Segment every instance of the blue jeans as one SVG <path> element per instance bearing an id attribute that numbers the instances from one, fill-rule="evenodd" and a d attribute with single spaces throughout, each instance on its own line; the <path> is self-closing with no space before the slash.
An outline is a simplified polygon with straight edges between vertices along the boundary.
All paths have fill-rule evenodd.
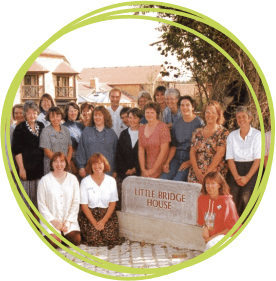
<path id="1" fill-rule="evenodd" d="M 183 162 L 188 161 L 189 159 L 189 152 L 183 151 L 177 151 L 175 156 L 170 163 L 169 168 L 169 173 L 162 173 L 160 178 L 162 179 L 178 181 L 187 181 L 188 174 L 189 172 L 189 168 L 188 168 L 183 171 L 179 171 L 179 169 Z"/>

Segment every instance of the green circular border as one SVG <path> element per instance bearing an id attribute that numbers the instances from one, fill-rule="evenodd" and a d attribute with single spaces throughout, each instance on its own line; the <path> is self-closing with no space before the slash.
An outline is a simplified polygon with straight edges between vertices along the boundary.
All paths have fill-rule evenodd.
<path id="1" fill-rule="evenodd" d="M 4 104 L 1 121 L 1 129 L 2 151 L 5 156 L 5 127 L 9 122 L 11 110 L 16 92 L 25 74 L 31 65 L 40 54 L 44 50 L 55 41 L 66 34 L 81 27 L 91 24 L 104 21 L 118 19 L 142 19 L 167 23 L 186 30 L 196 35 L 209 43 L 223 54 L 237 69 L 249 88 L 255 103 L 260 121 L 262 136 L 262 143 L 265 143 L 263 119 L 256 95 L 255 94 L 252 86 L 243 72 L 230 55 L 208 38 L 197 32 L 189 28 L 164 19 L 143 15 L 129 15 L 129 13 L 140 12 L 165 12 L 191 18 L 209 25 L 223 33 L 239 45 L 252 61 L 259 74 L 265 89 L 266 95 L 268 100 L 271 120 L 271 140 L 270 155 L 265 172 L 261 181 L 262 168 L 260 170 L 255 188 L 249 203 L 243 214 L 237 223 L 227 235 L 216 245 L 206 252 L 188 261 L 169 267 L 149 269 L 132 268 L 113 264 L 102 260 L 89 254 L 75 246 L 68 241 L 65 242 L 70 245 L 73 250 L 66 248 L 59 242 L 59 246 L 68 253 L 83 261 L 111 271 L 127 273 L 140 276 L 132 277 L 121 277 L 101 274 L 85 268 L 64 257 L 61 253 L 52 247 L 43 237 L 36 227 L 38 227 L 48 238 L 53 239 L 44 228 L 36 221 L 31 213 L 24 203 L 16 187 L 10 174 L 7 160 L 4 156 L 4 162 L 8 177 L 15 197 L 25 217 L 31 226 L 44 243 L 63 259 L 72 265 L 88 273 L 101 277 L 118 280 L 135 280 L 148 279 L 165 275 L 190 266 L 200 262 L 212 256 L 232 242 L 241 232 L 251 219 L 258 207 L 265 190 L 271 168 L 274 145 L 275 130 L 273 103 L 267 82 L 259 66 L 251 54 L 241 42 L 229 31 L 218 23 L 202 14 L 180 6 L 162 2 L 141 1 L 127 2 L 111 5 L 94 11 L 83 16 L 68 24 L 52 36 L 31 55 L 20 68 L 13 80 L 8 91 Z M 40 219 L 60 238 L 64 241 L 66 240 L 58 233 L 45 220 L 34 207 L 32 203 L 26 195 L 16 172 L 15 176 L 21 190 L 26 199 Z M 179 11 L 151 8 L 147 9 L 141 8 L 130 8 L 129 5 L 141 5 L 144 4 L 159 5 L 164 7 L 178 9 Z M 264 145 L 262 145 L 262 153 L 261 166 L 263 166 L 264 158 Z M 9 141 L 7 144 L 9 157 L 12 159 Z M 235 235 L 231 236 L 243 222 L 242 226 Z M 124 9 L 109 12 L 107 11 L 116 8 L 122 8 Z M 15 166 L 11 159 L 11 165 L 15 172 Z M 7 136 L 9 134 L 9 125 L 6 129 Z"/>

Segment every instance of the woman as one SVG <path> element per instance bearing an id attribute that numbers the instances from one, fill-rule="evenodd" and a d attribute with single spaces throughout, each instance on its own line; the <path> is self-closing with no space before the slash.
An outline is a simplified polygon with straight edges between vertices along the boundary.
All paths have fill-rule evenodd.
<path id="1" fill-rule="evenodd" d="M 82 104 L 80 108 L 81 113 L 81 117 L 82 117 L 80 122 L 86 127 L 91 125 L 91 121 L 92 113 L 94 109 L 94 108 L 93 104 L 89 102 L 86 102 Z"/>
<path id="2" fill-rule="evenodd" d="M 70 132 L 67 127 L 61 125 L 61 121 L 63 117 L 60 107 L 50 107 L 46 116 L 46 121 L 49 121 L 51 125 L 45 128 L 42 132 L 40 140 L 40 147 L 44 149 L 44 176 L 50 172 L 50 160 L 55 152 L 62 152 L 67 158 L 68 163 L 72 162 L 71 161 L 73 151 L 71 138 L 70 136 Z"/>
<path id="3" fill-rule="evenodd" d="M 167 89 L 165 93 L 166 102 L 167 106 L 164 111 L 163 114 L 163 122 L 166 123 L 169 129 L 172 129 L 172 126 L 174 122 L 182 117 L 182 115 L 180 110 L 178 106 L 178 101 L 180 97 L 180 93 L 178 89 L 172 88 L 174 89 Z"/>
<path id="4" fill-rule="evenodd" d="M 158 117 L 158 120 L 161 121 L 163 120 L 163 113 L 166 107 L 167 107 L 165 94 L 166 90 L 167 89 L 163 86 L 159 86 L 154 90 L 153 100 L 159 104 L 160 108 L 160 113 Z"/>
<path id="5" fill-rule="evenodd" d="M 77 178 L 73 175 L 67 172 L 69 167 L 67 159 L 64 154 L 60 152 L 57 152 L 52 155 L 50 162 L 50 173 L 44 176 L 39 183 L 37 195 L 38 205 L 39 212 L 48 223 L 52 225 L 55 230 L 61 234 L 74 245 L 78 246 L 81 240 L 79 224 L 77 220 L 79 209 L 80 199 L 79 184 Z M 47 232 L 59 242 L 62 241 L 41 221 L 40 223 Z M 58 248 L 57 244 L 46 237 L 45 238 L 50 242 L 53 247 Z"/>
<path id="6" fill-rule="evenodd" d="M 144 107 L 147 102 L 152 101 L 152 98 L 149 92 L 145 91 L 141 91 L 139 94 L 138 99 L 138 105 L 142 111 L 143 113 L 144 111 Z M 147 120 L 146 120 L 144 115 L 143 115 L 140 122 L 142 124 L 146 124 L 147 122 Z"/>
<path id="7" fill-rule="evenodd" d="M 111 168 L 108 174 L 112 175 L 114 168 L 114 161 L 117 143 L 118 138 L 115 132 L 111 129 L 112 125 L 112 119 L 110 114 L 107 109 L 103 106 L 99 106 L 94 109 L 92 116 L 92 120 L 91 127 L 87 127 L 84 129 L 80 139 L 77 151 L 76 162 L 79 169 L 79 174 L 82 178 L 86 176 L 85 168 L 84 168 L 89 158 L 95 153 L 99 152 L 103 154 L 107 158 Z"/>
<path id="8" fill-rule="evenodd" d="M 201 194 L 198 199 L 198 225 L 203 227 L 202 235 L 206 243 L 206 247 L 205 251 L 209 249 L 223 238 L 231 229 L 239 219 L 235 205 L 229 192 L 229 187 L 224 179 L 220 173 L 216 172 L 210 172 L 204 178 L 202 187 Z"/>
<path id="9" fill-rule="evenodd" d="M 214 101 L 209 101 L 205 106 L 203 110 L 202 115 L 204 121 L 206 125 L 203 127 L 197 129 L 193 132 L 192 136 L 190 153 L 190 157 L 191 165 L 188 177 L 188 181 L 196 183 L 202 183 L 205 175 L 212 171 L 216 171 L 221 173 L 223 177 L 225 177 L 228 169 L 227 164 L 224 158 L 226 149 L 226 140 L 229 133 L 222 125 L 224 122 L 223 112 L 218 102 Z"/>
<path id="10" fill-rule="evenodd" d="M 49 109 L 51 107 L 55 106 L 55 103 L 52 97 L 52 96 L 47 93 L 46 93 L 44 94 L 43 94 L 40 100 L 39 104 L 40 114 L 38 116 L 38 121 L 42 122 L 44 125 L 46 127 L 50 125 L 50 122 L 46 120 L 46 116 Z"/>
<path id="11" fill-rule="evenodd" d="M 163 166 L 167 158 L 169 149 L 169 144 L 171 140 L 169 129 L 167 127 L 164 123 L 159 121 L 157 118 L 159 114 L 160 110 L 159 104 L 154 102 L 148 102 L 144 108 L 145 113 L 145 117 L 148 123 L 145 125 L 139 127 L 139 147 L 138 154 L 141 172 L 141 176 L 148 177 L 157 178 L 161 175 Z"/>
<path id="12" fill-rule="evenodd" d="M 23 107 L 23 115 L 26 120 L 17 125 L 14 131 L 13 136 L 12 147 L 12 151 L 19 169 L 19 176 L 24 189 L 32 202 L 37 209 L 37 188 L 38 182 L 43 175 L 43 156 L 44 154 L 42 149 L 40 149 L 39 144 L 41 132 L 44 127 L 43 123 L 37 121 L 39 111 L 38 107 L 34 101 L 27 101 Z M 22 197 L 28 208 L 31 209 L 30 205 L 27 202 L 23 195 Z"/>
<path id="13" fill-rule="evenodd" d="M 25 119 L 25 118 L 23 114 L 23 104 L 17 104 L 13 106 L 12 111 L 12 115 L 14 122 L 11 126 L 12 130 L 13 131 L 10 131 L 11 136 L 12 138 L 12 133 L 16 126 L 26 120 Z"/>
<path id="14" fill-rule="evenodd" d="M 236 117 L 237 123 L 240 128 L 230 133 L 227 139 L 227 143 L 226 160 L 227 160 L 230 172 L 228 175 L 227 181 L 231 189 L 231 194 L 233 195 L 233 199 L 236 205 L 239 216 L 241 216 L 249 201 L 257 179 L 261 156 L 261 132 L 251 127 L 252 115 L 250 111 L 244 106 L 239 106 L 236 111 Z"/>
<path id="15" fill-rule="evenodd" d="M 85 245 L 92 246 L 108 246 L 108 250 L 112 248 L 116 245 L 121 245 L 125 239 L 119 237 L 119 225 L 117 216 L 115 211 L 116 202 L 118 199 L 116 184 L 115 179 L 105 174 L 111 169 L 106 158 L 100 153 L 96 153 L 89 158 L 86 168 L 86 172 L 87 176 L 81 181 L 81 200 L 80 202 L 82 211 L 80 214 L 79 222 L 81 231 L 82 241 Z"/>
<path id="16" fill-rule="evenodd" d="M 73 153 L 70 165 L 71 166 L 71 170 L 74 175 L 78 175 L 78 169 L 75 161 L 77 150 L 78 145 L 82 132 L 83 131 L 85 127 L 82 123 L 78 122 L 80 115 L 80 111 L 79 107 L 76 103 L 72 102 L 71 102 L 66 105 L 64 113 L 65 117 L 64 118 L 65 122 L 62 124 L 65 126 L 69 129 L 72 142 Z"/>
<path id="17" fill-rule="evenodd" d="M 194 114 L 195 105 L 195 101 L 191 97 L 187 95 L 180 98 L 178 102 L 178 106 L 180 109 L 182 114 L 182 118 L 178 119 L 173 123 L 172 132 L 172 142 L 170 147 L 168 159 L 163 167 L 163 174 L 161 175 L 161 179 L 173 180 L 178 181 L 187 181 L 189 170 L 191 164 L 190 159 L 190 144 L 193 132 L 198 128 L 204 126 L 204 123 L 201 118 L 200 118 Z"/>

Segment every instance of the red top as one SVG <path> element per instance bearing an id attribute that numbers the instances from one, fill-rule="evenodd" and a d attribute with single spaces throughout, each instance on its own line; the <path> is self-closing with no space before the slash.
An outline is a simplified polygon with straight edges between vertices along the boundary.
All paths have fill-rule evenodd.
<path id="1" fill-rule="evenodd" d="M 145 150 L 145 168 L 148 169 L 152 168 L 160 152 L 160 148 L 161 144 L 166 143 L 171 141 L 170 131 L 169 130 L 166 124 L 162 122 L 159 122 L 156 126 L 155 130 L 154 131 L 149 137 L 150 138 L 146 138 L 144 133 L 145 127 L 146 125 L 141 126 L 139 129 L 139 146 L 144 148 Z M 153 178 L 157 178 L 161 175 L 163 166 L 164 165 L 168 155 L 165 155 L 164 160 L 161 165 L 157 170 L 151 177 Z"/>
<path id="2" fill-rule="evenodd" d="M 236 208 L 235 204 L 232 199 L 232 195 L 221 195 L 216 199 L 212 199 L 207 195 L 200 195 L 198 199 L 198 225 L 204 225 L 204 224 L 208 225 L 208 217 L 212 219 L 212 215 L 214 215 L 214 219 L 213 230 L 209 230 L 210 237 L 226 229 L 231 229 L 235 224 L 239 218 Z"/>

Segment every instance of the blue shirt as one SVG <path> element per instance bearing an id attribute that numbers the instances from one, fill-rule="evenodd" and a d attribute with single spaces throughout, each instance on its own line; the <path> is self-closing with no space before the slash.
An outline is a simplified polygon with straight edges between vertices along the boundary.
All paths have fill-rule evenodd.
<path id="1" fill-rule="evenodd" d="M 174 123 L 174 122 L 182 117 L 182 114 L 179 108 L 175 115 L 172 113 L 170 108 L 168 107 L 167 106 L 164 110 L 163 115 L 163 122 L 167 124 Z"/>
<path id="2" fill-rule="evenodd" d="M 108 161 L 112 171 L 106 174 L 112 174 L 114 167 L 114 161 L 116 149 L 118 138 L 116 134 L 113 129 L 109 128 L 104 128 L 100 133 L 95 126 L 92 127 L 86 127 L 83 131 L 79 143 L 77 151 L 76 162 L 79 169 L 84 168 L 88 160 L 92 155 L 96 153 L 100 153 L 104 155 Z"/>
<path id="3" fill-rule="evenodd" d="M 67 120 L 67 121 L 62 124 L 68 128 L 70 132 L 70 136 L 72 141 L 72 145 L 73 149 L 77 149 L 80 138 L 83 130 L 84 130 L 85 126 L 81 123 L 80 122 Z"/>
<path id="4" fill-rule="evenodd" d="M 190 146 L 192 135 L 193 132 L 199 127 L 203 127 L 204 123 L 202 119 L 197 116 L 190 122 L 186 122 L 181 118 L 177 120 L 173 123 L 172 132 L 172 144 L 170 144 L 178 149 L 176 150 L 189 151 L 190 151 Z"/>

